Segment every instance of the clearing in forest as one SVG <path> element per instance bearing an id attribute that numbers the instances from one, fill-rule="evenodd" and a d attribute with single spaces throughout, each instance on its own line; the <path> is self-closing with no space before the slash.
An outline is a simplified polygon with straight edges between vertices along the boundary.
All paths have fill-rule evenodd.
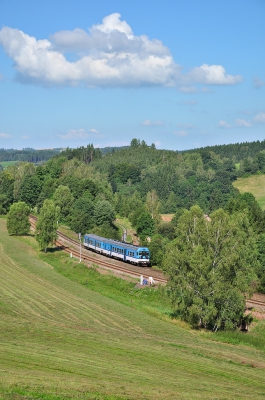
<path id="1" fill-rule="evenodd" d="M 248 177 L 244 178 L 240 178 L 233 182 L 233 186 L 239 190 L 242 194 L 246 192 L 248 192 L 252 193 L 263 210 L 265 210 L 265 174 L 259 174 L 257 175 L 252 175 Z"/>

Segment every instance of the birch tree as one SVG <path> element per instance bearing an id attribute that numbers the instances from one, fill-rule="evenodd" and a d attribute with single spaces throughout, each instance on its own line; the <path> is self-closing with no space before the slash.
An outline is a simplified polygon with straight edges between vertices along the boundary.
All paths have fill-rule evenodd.
<path id="1" fill-rule="evenodd" d="M 189 211 L 185 211 L 178 221 L 177 238 L 166 247 L 166 253 L 163 266 L 169 278 L 168 286 L 175 312 L 185 320 L 189 322 L 194 326 L 200 326 L 213 329 L 232 329 L 238 326 L 243 315 L 246 297 L 250 294 L 256 279 L 254 272 L 257 264 L 257 253 L 255 236 L 250 227 L 247 217 L 243 214 L 238 213 L 230 216 L 221 209 L 214 212 L 207 220 L 199 206 L 194 206 Z"/>

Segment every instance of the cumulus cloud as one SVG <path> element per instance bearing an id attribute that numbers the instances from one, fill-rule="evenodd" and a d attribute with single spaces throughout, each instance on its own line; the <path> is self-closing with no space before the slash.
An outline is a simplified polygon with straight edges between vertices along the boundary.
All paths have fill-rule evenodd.
<path id="1" fill-rule="evenodd" d="M 254 77 L 253 78 L 253 84 L 256 89 L 258 89 L 265 85 L 265 82 L 258 77 L 256 76 Z"/>
<path id="2" fill-rule="evenodd" d="M 265 112 L 260 112 L 260 113 L 256 115 L 253 119 L 255 122 L 265 123 Z"/>
<path id="3" fill-rule="evenodd" d="M 153 127 L 158 126 L 163 126 L 164 124 L 164 122 L 159 120 L 153 121 L 146 119 L 148 120 L 144 120 L 141 124 L 143 126 Z"/>
<path id="4" fill-rule="evenodd" d="M 17 78 L 22 81 L 50 86 L 59 85 L 78 85 L 82 84 L 88 87 L 113 87 L 146 86 L 150 85 L 179 87 L 184 92 L 195 91 L 194 84 L 219 85 L 229 85 L 237 83 L 241 80 L 240 76 L 228 75 L 223 66 L 204 64 L 200 67 L 196 67 L 187 73 L 183 73 L 182 67 L 175 63 L 169 49 L 158 39 L 149 39 L 146 35 L 135 36 L 131 28 L 126 21 L 121 21 L 121 15 L 116 12 L 103 18 L 102 24 L 95 24 L 87 31 L 78 28 L 70 31 L 65 30 L 57 32 L 48 38 L 39 40 L 19 30 L 4 26 L 0 31 L 0 43 L 4 48 L 9 57 L 13 59 L 16 70 L 18 74 Z"/>
<path id="5" fill-rule="evenodd" d="M 202 66 L 196 67 L 190 71 L 187 75 L 191 80 L 201 84 L 220 85 L 229 85 L 239 83 L 243 78 L 239 75 L 234 76 L 227 74 L 224 67 L 220 65 L 213 65 L 203 64 Z"/>
<path id="6" fill-rule="evenodd" d="M 95 129 L 93 128 L 87 131 L 83 129 L 72 129 L 63 134 L 57 134 L 58 137 L 64 140 L 86 140 L 92 137 L 95 138 L 101 138 L 105 136 L 101 134 Z"/>
<path id="7" fill-rule="evenodd" d="M 231 128 L 231 125 L 226 122 L 225 120 L 220 120 L 218 125 L 220 128 L 227 129 Z"/>
<path id="8" fill-rule="evenodd" d="M 13 137 L 9 134 L 5 133 L 0 133 L 0 139 L 10 139 Z"/>
<path id="9" fill-rule="evenodd" d="M 250 122 L 243 119 L 237 119 L 235 122 L 237 126 L 243 127 L 247 127 L 246 128 L 253 126 L 252 125 Z"/>

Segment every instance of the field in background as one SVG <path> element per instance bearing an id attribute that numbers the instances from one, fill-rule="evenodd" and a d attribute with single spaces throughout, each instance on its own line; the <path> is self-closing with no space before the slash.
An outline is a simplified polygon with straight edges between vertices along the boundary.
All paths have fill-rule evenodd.
<path id="1" fill-rule="evenodd" d="M 99 277 L 95 269 L 88 269 L 56 250 L 38 257 L 35 241 L 32 237 L 18 238 L 7 235 L 4 219 L 0 219 L 0 362 L 0 398 L 17 400 L 42 398 L 46 400 L 79 399 L 103 400 L 140 399 L 254 399 L 263 399 L 265 395 L 265 352 L 255 345 L 245 345 L 241 343 L 249 337 L 245 334 L 236 336 L 235 344 L 226 344 L 214 341 L 214 335 L 191 330 L 179 321 L 171 321 L 167 314 L 166 304 L 161 303 L 160 310 L 156 299 L 159 293 L 153 289 L 135 289 L 133 283 L 114 278 L 110 273 Z M 264 333 L 264 324 L 260 323 L 257 338 Z"/>
<path id="2" fill-rule="evenodd" d="M 162 221 L 166 222 L 170 222 L 174 216 L 176 214 L 161 214 Z"/>
<path id="3" fill-rule="evenodd" d="M 257 175 L 253 175 L 246 178 L 240 178 L 233 182 L 233 186 L 237 188 L 240 192 L 241 193 L 249 192 L 252 193 L 263 210 L 265 210 L 265 174 L 261 174 Z"/>
<path id="4" fill-rule="evenodd" d="M 18 163 L 20 161 L 4 161 L 0 162 L 0 164 L 1 164 L 3 168 L 7 168 L 6 167 L 14 165 Z"/>

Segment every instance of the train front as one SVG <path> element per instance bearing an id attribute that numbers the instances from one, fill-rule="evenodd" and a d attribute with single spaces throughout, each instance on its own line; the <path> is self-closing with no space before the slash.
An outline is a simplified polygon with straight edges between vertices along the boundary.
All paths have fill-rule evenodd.
<path id="1" fill-rule="evenodd" d="M 147 266 L 151 265 L 150 264 L 150 252 L 148 248 L 144 247 L 140 248 L 138 248 L 137 253 L 138 261 L 138 265 Z"/>

